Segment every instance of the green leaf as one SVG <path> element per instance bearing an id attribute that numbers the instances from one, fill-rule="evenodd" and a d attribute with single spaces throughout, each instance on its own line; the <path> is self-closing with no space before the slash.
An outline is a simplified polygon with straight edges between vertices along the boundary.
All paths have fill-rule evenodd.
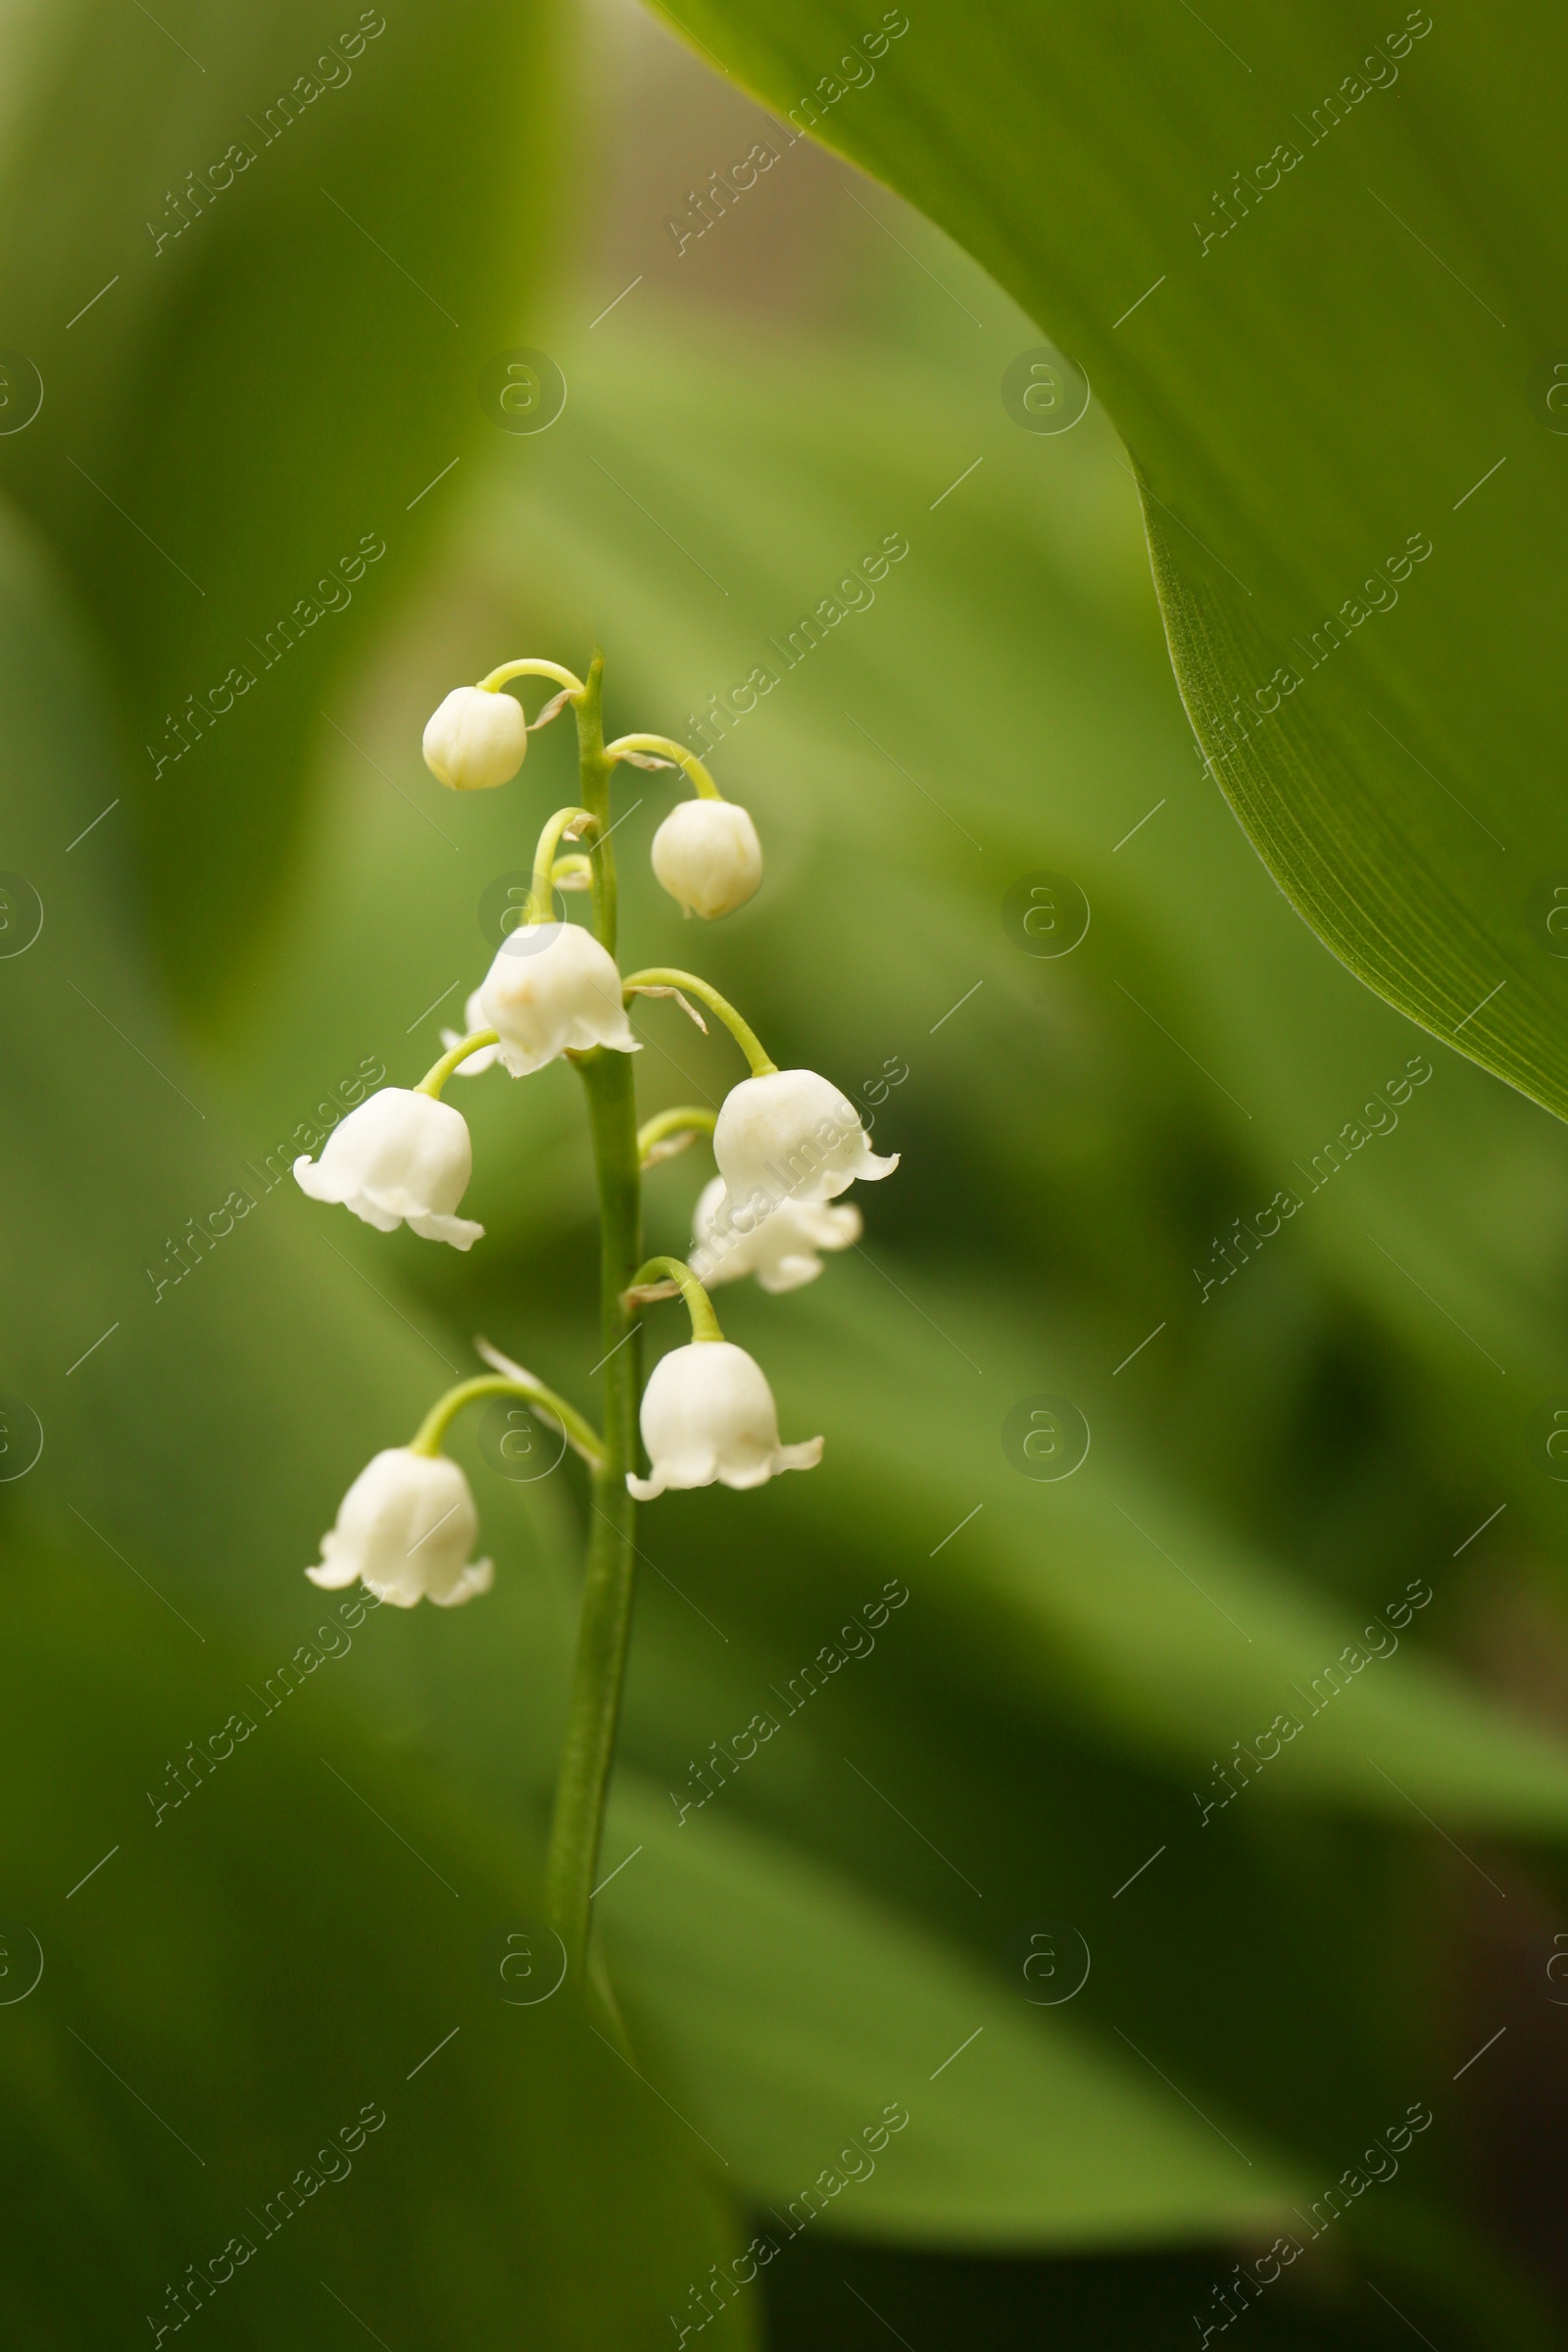
<path id="1" fill-rule="evenodd" d="M 1544 929 L 1566 843 L 1552 765 L 1558 726 L 1549 632 L 1568 492 L 1554 383 L 1556 330 L 1540 291 L 1550 280 L 1563 171 L 1552 92 L 1567 61 L 1562 28 L 1522 8 L 1359 20 L 1325 2 L 1263 19 L 994 1 L 886 14 L 895 38 L 881 48 L 847 0 L 814 0 L 783 17 L 741 0 L 699 0 L 670 16 L 778 109 L 887 182 L 967 247 L 1087 374 L 1142 470 L 1154 564 L 1178 681 L 1212 771 L 1296 907 L 1353 971 L 1411 1016 L 1561 1115 L 1568 1110 L 1567 983 Z"/>
<path id="2" fill-rule="evenodd" d="M 194 2307 L 234 2346 L 341 2346 L 353 2322 L 389 2340 L 454 2347 L 524 2339 L 570 2352 L 654 2352 L 705 2270 L 736 2249 L 715 2168 L 583 2017 L 570 1987 L 529 2003 L 556 1964 L 518 1850 L 432 1788 L 427 1767 L 367 1739 L 310 1670 L 293 1691 L 258 1658 L 145 1610 L 139 1595 L 47 1553 L 14 1550 L 3 1611 L 6 1666 L 0 1755 L 8 1785 L 32 1794 L 7 1811 L 0 2046 L 17 2200 L 3 2263 L 6 2297 L 24 2332 L 80 2344 L 179 2327 Z M 721 2334 L 739 2352 L 755 2340 L 756 2313 L 737 2304 Z M 338 1652 L 365 1639 L 359 1603 L 330 1627 Z"/>
<path id="3" fill-rule="evenodd" d="M 1292 2170 L 1258 2146 L 1245 2156 L 1205 2126 L 1121 2044 L 1102 2049 L 1060 2009 L 1037 2008 L 958 1950 L 757 1830 L 716 1820 L 679 1829 L 653 1793 L 622 1787 L 614 1806 L 615 1828 L 648 1849 L 606 1892 L 614 1959 L 634 2009 L 679 2049 L 672 2074 L 699 2129 L 735 2164 L 752 2197 L 779 2222 L 778 2243 L 813 2223 L 858 2236 L 990 2249 L 1175 2242 L 1276 2226 L 1295 2190 Z M 882 2139 L 890 2109 L 908 2119 Z"/>
<path id="4" fill-rule="evenodd" d="M 0 217 L 0 297 L 8 336 L 41 374 L 46 397 L 35 423 L 0 440 L 0 480 L 53 538 L 99 626 L 118 690 L 130 791 L 113 825 L 135 822 L 142 880 L 164 956 L 189 1007 L 204 1020 L 233 997 L 302 834 L 308 758 L 315 744 L 359 731 L 336 680 L 413 566 L 480 438 L 499 439 L 477 393 L 484 364 L 518 342 L 554 152 L 546 64 L 556 39 L 550 0 L 449 11 L 420 0 L 386 14 L 343 0 L 306 0 L 227 19 L 181 0 L 152 16 L 96 1 L 57 17 L 26 50 L 27 101 L 10 124 Z"/>

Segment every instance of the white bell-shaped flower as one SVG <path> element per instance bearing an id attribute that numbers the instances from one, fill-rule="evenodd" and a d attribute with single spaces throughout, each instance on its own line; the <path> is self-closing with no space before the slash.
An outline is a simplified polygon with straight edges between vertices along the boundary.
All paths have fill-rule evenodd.
<path id="1" fill-rule="evenodd" d="M 444 1027 L 439 1031 L 443 1045 L 448 1053 L 460 1045 L 465 1037 L 490 1025 L 484 1017 L 481 1002 L 481 990 L 477 989 L 466 998 L 465 1012 L 465 1028 L 460 1031 Z M 500 1058 L 501 1049 L 498 1044 L 478 1048 L 464 1060 L 453 1074 L 464 1077 L 477 1076 L 490 1068 Z"/>
<path id="2" fill-rule="evenodd" d="M 408 1608 L 426 1596 L 439 1605 L 455 1606 L 490 1589 L 494 1572 L 491 1560 L 466 1560 L 477 1532 L 479 1515 L 461 1466 L 444 1455 L 428 1456 L 404 1446 L 379 1451 L 352 1484 L 340 1505 L 335 1527 L 321 1539 L 321 1562 L 305 1573 L 318 1587 L 337 1590 L 359 1580 L 381 1601 Z"/>
<path id="3" fill-rule="evenodd" d="M 734 910 L 755 895 L 762 876 L 762 853 L 755 825 L 747 809 L 730 802 L 704 797 L 679 801 L 654 835 L 651 856 L 656 878 L 686 911 L 711 921 Z"/>
<path id="4" fill-rule="evenodd" d="M 569 1050 L 582 1052 L 601 1045 L 623 1053 L 641 1050 L 626 1021 L 619 972 L 612 956 L 585 927 L 564 922 L 520 925 L 503 944 L 478 994 L 480 1025 L 497 1031 L 500 1058 L 514 1076 L 526 1076 Z"/>
<path id="5" fill-rule="evenodd" d="M 293 1162 L 293 1175 L 303 1191 L 318 1200 L 342 1204 L 379 1231 L 390 1232 L 405 1222 L 417 1235 L 466 1250 L 484 1234 L 483 1225 L 455 1215 L 471 1174 L 472 1154 L 469 1131 L 461 1113 L 443 1102 L 417 1091 L 392 1087 L 382 1088 L 347 1115 L 328 1137 L 318 1163 L 304 1153 Z"/>
<path id="6" fill-rule="evenodd" d="M 521 704 L 510 694 L 469 686 L 449 693 L 425 725 L 422 746 L 425 762 L 442 783 L 455 790 L 484 789 L 503 785 L 517 773 L 527 751 L 527 722 Z"/>
<path id="7" fill-rule="evenodd" d="M 697 1202 L 694 1218 L 695 1247 L 689 1263 L 708 1289 L 754 1273 L 761 1290 L 775 1294 L 791 1291 L 815 1279 L 823 1271 L 819 1251 L 848 1250 L 860 1238 L 863 1219 L 854 1205 L 783 1200 L 732 1208 L 722 1175 L 710 1182 Z"/>
<path id="8" fill-rule="evenodd" d="M 644 1391 L 640 1417 L 643 1440 L 653 1467 L 647 1481 L 628 1473 L 627 1488 L 638 1500 L 649 1501 L 668 1489 L 693 1489 L 718 1482 L 735 1489 L 757 1488 L 780 1471 L 814 1467 L 822 1457 L 822 1437 L 790 1446 L 780 1444 L 775 1401 L 765 1376 L 753 1357 L 740 1348 L 722 1340 L 694 1342 L 670 1351 L 656 1366 Z"/>
<path id="9" fill-rule="evenodd" d="M 876 1156 L 855 1107 L 828 1079 L 808 1070 L 784 1070 L 744 1080 L 727 1095 L 718 1114 L 713 1139 L 714 1157 L 737 1213 L 788 1198 L 801 1204 L 832 1200 L 855 1181 L 886 1178 L 898 1166 L 898 1155 Z"/>

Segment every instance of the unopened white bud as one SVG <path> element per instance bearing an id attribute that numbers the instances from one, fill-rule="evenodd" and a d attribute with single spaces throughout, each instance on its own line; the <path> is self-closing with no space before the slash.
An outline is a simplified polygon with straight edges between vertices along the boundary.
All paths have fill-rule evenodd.
<path id="1" fill-rule="evenodd" d="M 527 751 L 527 721 L 520 703 L 508 693 L 463 686 L 449 693 L 425 726 L 422 743 L 425 763 L 442 783 L 455 790 L 484 789 L 503 785 L 517 773 Z"/>
<path id="2" fill-rule="evenodd" d="M 686 911 L 711 921 L 734 910 L 755 895 L 762 876 L 762 855 L 756 827 L 748 811 L 735 804 L 704 797 L 679 802 L 656 832 L 652 846 L 652 862 L 657 879 Z"/>

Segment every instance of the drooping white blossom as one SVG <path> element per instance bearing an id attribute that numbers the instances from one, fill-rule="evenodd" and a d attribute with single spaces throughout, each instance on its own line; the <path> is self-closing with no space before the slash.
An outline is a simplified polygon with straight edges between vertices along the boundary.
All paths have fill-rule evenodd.
<path id="1" fill-rule="evenodd" d="M 293 1175 L 303 1191 L 316 1200 L 344 1205 L 379 1231 L 389 1232 L 405 1221 L 415 1234 L 467 1250 L 485 1232 L 482 1225 L 455 1214 L 472 1172 L 470 1132 L 461 1113 L 443 1102 L 413 1089 L 382 1088 L 345 1117 L 328 1137 L 318 1162 L 304 1153 L 293 1162 Z"/>
<path id="2" fill-rule="evenodd" d="M 820 1437 L 791 1446 L 780 1444 L 776 1405 L 766 1378 L 753 1357 L 740 1348 L 722 1340 L 694 1342 L 670 1351 L 656 1365 L 643 1395 L 640 1418 L 643 1441 L 653 1468 L 647 1481 L 628 1473 L 627 1487 L 637 1499 L 648 1502 L 668 1489 L 693 1489 L 718 1482 L 735 1489 L 756 1488 L 783 1470 L 809 1469 L 820 1461 L 823 1442 Z"/>
<path id="3" fill-rule="evenodd" d="M 612 957 L 585 927 L 564 922 L 521 925 L 504 941 L 478 993 L 479 1025 L 497 1031 L 499 1057 L 514 1077 L 530 1074 L 567 1051 L 586 1051 L 598 1045 L 628 1053 L 641 1050 L 627 1023 L 618 970 Z"/>
<path id="4" fill-rule="evenodd" d="M 704 797 L 679 801 L 654 836 L 651 855 L 656 877 L 685 911 L 712 920 L 735 910 L 755 894 L 762 877 L 762 854 L 756 827 L 747 809 L 732 803 Z"/>
<path id="5" fill-rule="evenodd" d="M 723 1176 L 713 1178 L 698 1200 L 694 1216 L 693 1270 L 708 1289 L 754 1273 L 761 1290 L 778 1295 L 813 1281 L 823 1271 L 820 1251 L 848 1250 L 859 1239 L 863 1223 L 858 1209 L 851 1204 L 798 1201 L 788 1197 L 775 1201 L 732 1207 Z"/>
<path id="6" fill-rule="evenodd" d="M 484 789 L 503 785 L 517 773 L 527 751 L 527 720 L 520 703 L 508 693 L 466 685 L 449 693 L 425 725 L 422 746 L 425 762 L 441 782 L 455 790 Z"/>
<path id="7" fill-rule="evenodd" d="M 716 1120 L 712 1150 L 736 1215 L 787 1198 L 800 1204 L 830 1200 L 856 1181 L 884 1179 L 898 1166 L 898 1155 L 876 1156 L 855 1107 L 828 1079 L 808 1070 L 783 1070 L 743 1080 L 726 1097 Z"/>
<path id="8" fill-rule="evenodd" d="M 441 1606 L 456 1606 L 491 1589 L 493 1562 L 466 1560 L 478 1529 L 478 1512 L 462 1467 L 445 1455 L 427 1456 L 403 1446 L 379 1451 L 352 1484 L 340 1504 L 336 1524 L 321 1540 L 321 1563 L 305 1571 L 317 1586 L 336 1590 L 359 1580 L 383 1602 L 409 1608 L 424 1596 Z"/>
<path id="9" fill-rule="evenodd" d="M 474 989 L 466 1000 L 465 1026 L 461 1031 L 443 1027 L 439 1033 L 444 1047 L 449 1052 L 461 1044 L 464 1038 L 489 1026 L 483 1014 L 480 989 Z M 478 1048 L 458 1066 L 453 1075 L 464 1077 L 477 1076 L 492 1067 L 500 1057 L 501 1048 L 497 1044 Z"/>

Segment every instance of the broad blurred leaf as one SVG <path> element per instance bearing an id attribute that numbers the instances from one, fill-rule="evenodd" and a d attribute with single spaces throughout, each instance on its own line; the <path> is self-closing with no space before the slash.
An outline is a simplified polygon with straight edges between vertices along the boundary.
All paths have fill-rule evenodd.
<path id="1" fill-rule="evenodd" d="M 422 1767 L 364 1739 L 322 1681 L 363 1638 L 331 1611 L 307 1680 L 146 1610 L 105 1575 L 13 1548 L 4 1608 L 3 1767 L 8 1786 L 32 1792 L 8 1814 L 0 2068 L 6 2086 L 12 2224 L 3 2268 L 14 2327 L 35 2338 L 83 2344 L 178 2327 L 205 2302 L 223 2344 L 341 2347 L 354 2323 L 388 2341 L 469 2347 L 476 2339 L 591 2352 L 662 2345 L 694 2281 L 734 2249 L 712 2165 L 582 2018 L 570 1988 L 529 2003 L 556 1966 L 517 1847 L 463 1816 Z M 723 2342 L 754 2342 L 756 2315 L 742 2300 L 723 2324 Z"/>
<path id="2" fill-rule="evenodd" d="M 1432 1589 L 1413 1604 L 1396 1588 L 1389 1622 L 1338 1612 L 1274 1564 L 1241 1551 L 1159 1491 L 1138 1465 L 1136 1436 L 1067 1327 L 1039 1323 L 1027 1352 L 976 1304 L 920 1284 L 920 1306 L 951 1327 L 959 1309 L 996 1391 L 933 1392 L 928 1363 L 912 1368 L 908 1310 L 858 1266 L 781 1319 L 735 1308 L 734 1327 L 767 1355 L 782 1395 L 813 1397 L 816 1418 L 832 1430 L 837 1456 L 821 1478 L 783 1490 L 780 1507 L 807 1544 L 825 1542 L 853 1493 L 878 1493 L 890 1558 L 906 1558 L 939 1621 L 935 1646 L 974 1642 L 971 1672 L 1054 1719 L 1063 1708 L 1110 1733 L 1125 1751 L 1154 1753 L 1189 1768 L 1208 1795 L 1210 1760 L 1265 1733 L 1280 1713 L 1295 1721 L 1273 1770 L 1256 1774 L 1259 1798 L 1289 1804 L 1335 1802 L 1409 1821 L 1412 1800 L 1449 1817 L 1559 1833 L 1568 1825 L 1568 1750 L 1419 1654 Z M 1087 1461 L 1068 1478 L 1036 1482 L 1005 1455 L 996 1401 L 1054 1392 L 1085 1401 L 1095 1431 Z M 975 1522 L 930 1564 L 932 1551 L 971 1514 Z"/>
<path id="3" fill-rule="evenodd" d="M 847 0 L 810 0 L 784 17 L 742 0 L 700 0 L 669 15 L 790 119 L 888 181 L 969 249 L 1083 368 L 1144 472 L 1151 540 L 1178 681 L 1212 769 L 1283 888 L 1335 953 L 1393 1003 L 1562 1115 L 1568 1110 L 1565 983 L 1546 927 L 1566 843 L 1552 769 L 1559 735 L 1551 647 L 1561 611 L 1559 544 L 1568 508 L 1553 285 L 1565 172 L 1552 93 L 1568 66 L 1563 26 L 1527 8 L 1391 11 L 1385 24 L 1334 0 L 1272 17 L 992 0 L 978 10 L 940 0 L 884 44 Z"/>
<path id="4" fill-rule="evenodd" d="M 1022 1975 L 1005 1992 L 996 1976 L 771 1838 L 718 1819 L 676 1827 L 667 1806 L 625 1790 L 615 1804 L 616 1827 L 647 1845 L 606 1897 L 615 1956 L 633 2005 L 679 2046 L 678 2075 L 704 2132 L 741 2166 L 750 2194 L 797 2234 L 815 2214 L 803 2194 L 831 2167 L 823 2226 L 857 2235 L 996 2248 L 1166 2242 L 1275 2227 L 1299 2183 L 1262 2149 L 1241 2157 L 1124 2049 L 1099 2050 L 1064 2009 L 1029 2008 Z M 908 2117 L 883 2147 L 862 2137 L 891 2105 Z M 1038 1965 L 1074 1967 L 1065 1951 Z"/>
<path id="5" fill-rule="evenodd" d="M 116 675 L 129 785 L 112 826 L 136 825 L 142 882 L 164 956 L 192 1011 L 205 1018 L 231 996 L 301 833 L 308 747 L 344 716 L 331 682 L 421 548 L 485 422 L 477 379 L 495 353 L 521 341 L 555 151 L 544 69 L 556 49 L 550 0 L 445 11 L 422 0 L 388 14 L 317 0 L 235 14 L 177 0 L 157 13 L 76 0 L 39 24 L 13 66 L 26 93 L 8 125 L 0 238 L 0 316 L 45 387 L 37 421 L 0 441 L 0 481 L 50 533 L 104 632 L 98 657 Z M 20 415 L 31 379 L 15 368 L 9 411 Z"/>

